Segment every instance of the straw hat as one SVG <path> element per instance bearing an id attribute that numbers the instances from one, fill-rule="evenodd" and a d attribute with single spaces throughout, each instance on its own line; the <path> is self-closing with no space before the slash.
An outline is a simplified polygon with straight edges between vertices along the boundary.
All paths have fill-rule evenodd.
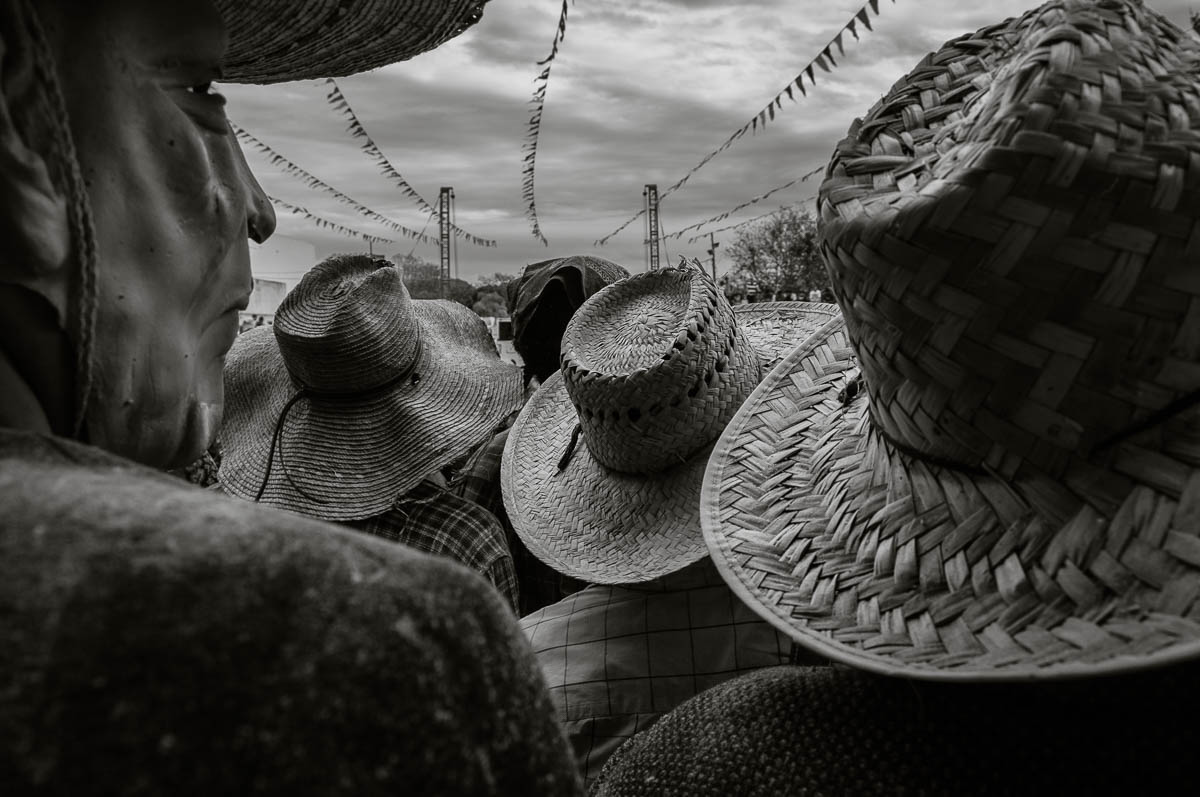
<path id="1" fill-rule="evenodd" d="M 728 419 L 760 380 L 762 364 L 799 343 L 838 310 L 832 305 L 787 302 L 738 317 L 703 270 L 684 265 L 636 275 L 601 289 L 579 308 L 563 335 L 561 368 L 531 398 L 511 430 L 502 462 L 502 495 L 514 528 L 531 552 L 560 573 L 594 583 L 641 583 L 675 571 L 707 555 L 698 524 L 699 488 L 707 453 Z"/>
<path id="2" fill-rule="evenodd" d="M 225 423 L 221 435 L 225 453 L 219 475 L 223 489 L 234 495 L 329 520 L 355 520 L 378 515 L 430 473 L 466 455 L 523 403 L 522 371 L 500 360 L 493 341 L 481 319 L 460 304 L 438 300 L 411 300 L 398 270 L 387 261 L 363 256 L 338 256 L 315 266 L 282 302 L 272 327 L 254 328 L 239 337 L 227 358 Z"/>
<path id="3" fill-rule="evenodd" d="M 726 579 L 761 615 L 823 655 L 871 670 L 934 679 L 1048 678 L 1117 671 L 1193 657 L 1200 652 L 1200 338 L 1200 289 L 1195 252 L 1200 205 L 1200 43 L 1138 2 L 1061 0 L 945 45 L 896 85 L 838 145 L 819 196 L 821 246 L 844 314 L 787 357 L 763 382 L 726 428 L 704 477 L 703 532 Z"/>
<path id="4" fill-rule="evenodd" d="M 486 0 L 216 0 L 216 6 L 225 23 L 230 38 L 223 80 L 250 83 L 264 83 L 350 75 L 414 57 L 460 34 L 480 19 Z"/>

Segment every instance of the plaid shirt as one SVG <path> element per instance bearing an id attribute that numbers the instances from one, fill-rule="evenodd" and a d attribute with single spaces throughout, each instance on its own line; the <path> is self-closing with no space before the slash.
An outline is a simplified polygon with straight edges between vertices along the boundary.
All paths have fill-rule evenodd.
<path id="1" fill-rule="evenodd" d="M 558 573 L 531 554 L 513 529 L 504 506 L 500 481 L 502 456 L 510 427 L 505 427 L 477 449 L 451 480 L 450 490 L 457 495 L 478 504 L 493 514 L 500 522 L 505 531 L 520 591 L 519 615 L 525 615 L 559 600 L 564 596 L 583 588 L 586 584 Z"/>
<path id="2" fill-rule="evenodd" d="M 512 558 L 506 542 L 505 531 L 493 515 L 477 504 L 454 494 L 427 479 L 396 500 L 392 508 L 383 514 L 362 520 L 345 522 L 347 526 L 430 553 L 449 557 L 482 574 L 490 580 L 516 612 L 519 607 L 518 586 Z"/>
<path id="3" fill-rule="evenodd" d="M 613 586 L 593 585 L 520 620 L 547 680 L 552 698 L 585 777 L 591 782 L 620 743 L 654 723 L 661 715 L 705 689 L 752 669 L 807 660 L 811 664 L 820 660 L 794 650 L 790 639 L 759 618 L 727 588 L 711 560 L 707 557 L 685 569 L 645 584 Z"/>

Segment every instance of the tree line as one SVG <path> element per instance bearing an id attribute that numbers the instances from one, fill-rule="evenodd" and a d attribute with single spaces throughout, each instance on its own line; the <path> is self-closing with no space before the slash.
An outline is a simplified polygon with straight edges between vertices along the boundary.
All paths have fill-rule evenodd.
<path id="1" fill-rule="evenodd" d="M 821 292 L 823 301 L 834 301 L 828 290 L 828 277 L 816 243 L 816 222 L 811 213 L 798 206 L 785 206 L 766 217 L 739 227 L 727 251 L 733 263 L 732 269 L 720 279 L 721 286 L 730 302 L 808 299 L 813 290 Z M 462 304 L 483 317 L 507 317 L 506 285 L 517 276 L 497 272 L 480 278 L 473 284 L 456 277 L 447 281 L 445 298 Z M 397 254 L 391 258 L 403 271 L 405 284 L 414 299 L 441 298 L 440 265 L 411 254 Z"/>
<path id="2" fill-rule="evenodd" d="M 480 277 L 474 285 L 460 278 L 452 278 L 447 281 L 445 299 L 461 303 L 483 317 L 506 317 L 508 313 L 504 286 L 516 276 L 498 272 Z M 397 254 L 392 257 L 392 261 L 402 268 L 404 283 L 413 299 L 441 299 L 440 266 L 411 254 Z"/>
<path id="3" fill-rule="evenodd" d="M 748 301 L 807 300 L 813 290 L 822 293 L 822 301 L 833 301 L 832 296 L 828 291 L 828 276 L 817 245 L 816 221 L 811 213 L 797 205 L 783 207 L 764 218 L 739 227 L 727 251 L 734 267 L 720 281 L 727 297 L 732 302 Z"/>

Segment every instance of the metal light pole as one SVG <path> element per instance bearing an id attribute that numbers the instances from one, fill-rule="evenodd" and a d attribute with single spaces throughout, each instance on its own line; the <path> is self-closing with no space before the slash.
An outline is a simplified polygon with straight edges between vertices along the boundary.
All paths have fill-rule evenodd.
<path id="1" fill-rule="evenodd" d="M 450 265 L 451 225 L 450 220 L 453 197 L 453 188 L 443 186 L 440 190 L 440 198 L 438 212 L 439 217 L 440 233 L 439 239 L 440 249 L 439 295 L 442 300 L 446 298 L 448 283 L 451 276 L 450 271 Z"/>

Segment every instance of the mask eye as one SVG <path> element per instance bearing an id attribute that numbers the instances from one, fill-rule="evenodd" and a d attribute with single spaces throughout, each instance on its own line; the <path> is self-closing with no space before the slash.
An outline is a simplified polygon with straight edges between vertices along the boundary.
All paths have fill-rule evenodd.
<path id="1" fill-rule="evenodd" d="M 205 96 L 212 94 L 213 84 L 211 80 L 189 87 L 188 91 L 194 94 Z"/>

